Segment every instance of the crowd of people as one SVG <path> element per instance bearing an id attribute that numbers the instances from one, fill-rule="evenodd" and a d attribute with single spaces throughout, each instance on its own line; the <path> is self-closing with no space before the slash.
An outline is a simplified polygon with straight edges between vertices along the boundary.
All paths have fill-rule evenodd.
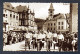
<path id="1" fill-rule="evenodd" d="M 11 44 L 20 42 L 24 40 L 24 33 L 18 32 L 14 32 L 10 31 L 8 32 L 4 32 L 3 35 L 3 43 L 4 47 L 6 45 L 11 45 Z"/>
<path id="2" fill-rule="evenodd" d="M 37 51 L 41 51 L 42 48 L 46 48 L 46 51 L 51 51 L 51 47 L 53 47 L 54 51 L 56 48 L 54 47 L 58 47 L 58 50 L 61 51 L 77 51 L 78 42 L 77 44 L 78 40 L 78 33 L 71 33 L 67 32 L 63 33 L 59 32 L 58 33 L 54 31 L 55 32 L 51 32 L 47 31 L 49 32 L 44 31 L 32 32 L 26 31 L 26 33 L 18 33 L 14 32 L 10 33 L 10 32 L 6 34 L 3 34 L 4 46 L 6 42 L 7 43 L 10 44 L 19 42 L 25 40 L 25 47 L 29 49 L 34 48 L 32 49 L 37 49 Z M 9 41 L 4 41 L 7 40 Z M 7 38 L 6 39 L 6 37 L 7 37 Z"/>

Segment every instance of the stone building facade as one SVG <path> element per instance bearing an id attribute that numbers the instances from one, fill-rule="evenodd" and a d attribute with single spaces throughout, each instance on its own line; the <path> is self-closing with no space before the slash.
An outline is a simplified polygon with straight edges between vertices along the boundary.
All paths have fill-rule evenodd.
<path id="1" fill-rule="evenodd" d="M 67 22 L 66 17 L 65 15 L 60 13 L 58 14 L 54 14 L 54 9 L 52 3 L 51 4 L 49 10 L 49 15 L 47 19 L 46 20 L 46 21 L 43 26 L 43 30 L 45 31 L 49 31 L 54 32 L 52 31 L 60 32 L 64 32 L 68 31 L 68 28 L 69 26 Z"/>

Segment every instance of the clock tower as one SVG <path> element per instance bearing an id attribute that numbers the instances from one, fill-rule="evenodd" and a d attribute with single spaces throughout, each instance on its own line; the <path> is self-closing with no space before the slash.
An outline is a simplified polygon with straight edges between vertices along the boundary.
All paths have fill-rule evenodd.
<path id="1" fill-rule="evenodd" d="M 48 20 L 51 20 L 53 18 L 54 12 L 53 4 L 51 2 L 50 7 L 48 10 L 49 11 L 49 15 Z"/>

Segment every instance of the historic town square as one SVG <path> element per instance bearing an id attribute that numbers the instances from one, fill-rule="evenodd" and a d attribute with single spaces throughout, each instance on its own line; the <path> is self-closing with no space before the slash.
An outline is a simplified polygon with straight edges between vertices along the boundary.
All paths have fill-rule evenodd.
<path id="1" fill-rule="evenodd" d="M 78 3 L 18 3 L 4 2 L 3 5 L 3 51 L 48 51 L 61 52 L 65 52 L 78 51 Z"/>

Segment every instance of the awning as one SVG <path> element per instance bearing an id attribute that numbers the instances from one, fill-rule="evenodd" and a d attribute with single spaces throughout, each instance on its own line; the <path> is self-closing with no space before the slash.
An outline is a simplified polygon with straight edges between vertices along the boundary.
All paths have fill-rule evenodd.
<path id="1" fill-rule="evenodd" d="M 7 22 L 3 22 L 3 24 L 9 24 Z"/>

